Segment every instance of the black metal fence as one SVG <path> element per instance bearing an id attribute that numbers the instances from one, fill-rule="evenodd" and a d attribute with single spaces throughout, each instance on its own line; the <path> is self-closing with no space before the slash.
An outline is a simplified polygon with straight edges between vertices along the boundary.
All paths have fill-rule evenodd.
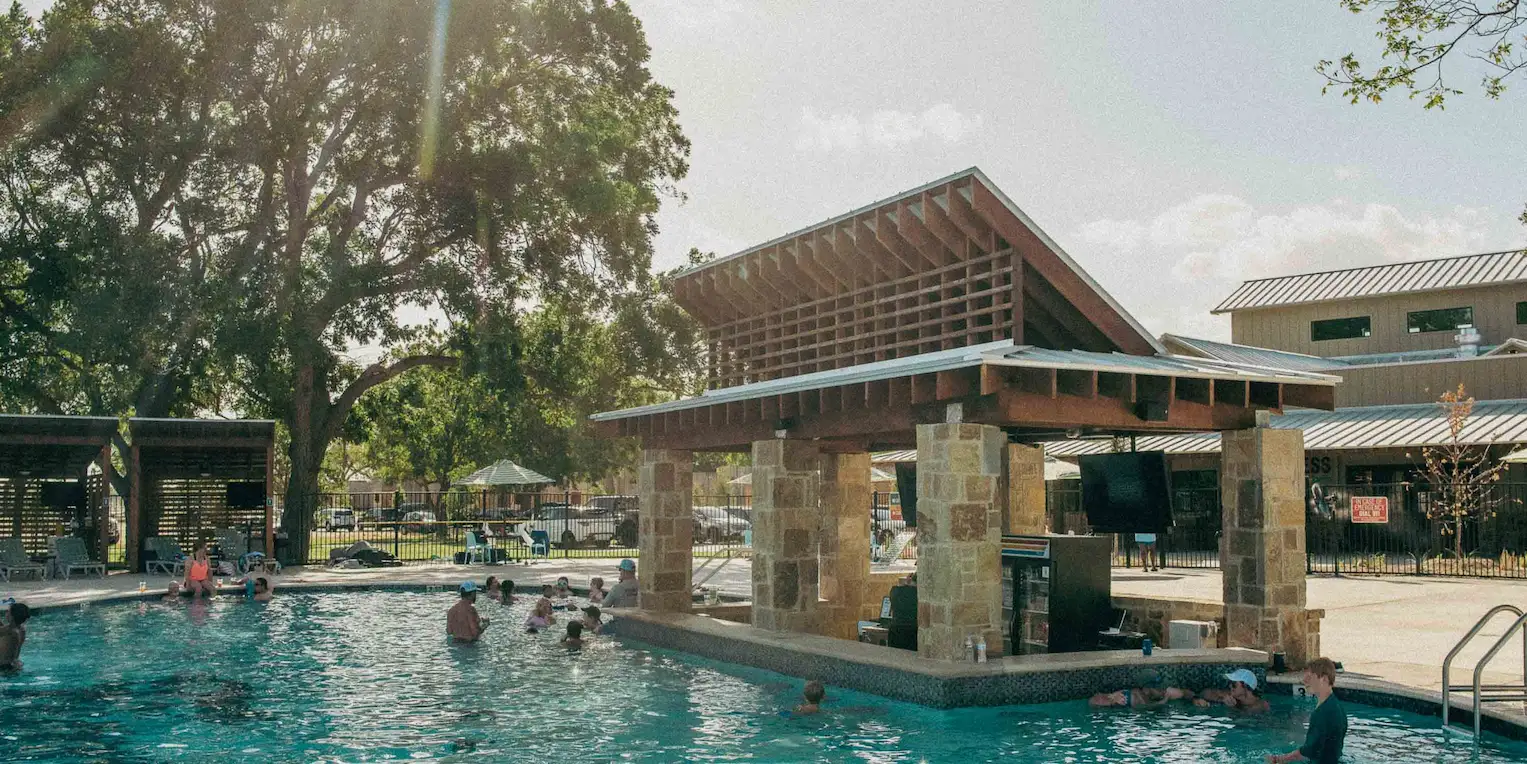
<path id="1" fill-rule="evenodd" d="M 409 493 L 355 495 L 340 493 L 319 495 L 306 563 L 322 565 L 343 557 L 361 540 L 403 562 L 446 562 L 484 559 L 521 560 L 539 558 L 616 558 L 637 556 L 640 513 L 636 496 L 575 493 L 507 493 L 488 491 L 454 491 L 443 494 Z M 703 496 L 694 498 L 692 524 L 695 555 L 727 555 L 751 543 L 751 507 L 747 497 Z M 278 558 L 284 542 L 278 538 Z"/>
<path id="2" fill-rule="evenodd" d="M 1527 483 L 1497 483 L 1489 486 L 1461 519 L 1442 512 L 1447 494 L 1420 483 L 1315 485 L 1306 494 L 1306 548 L 1309 573 L 1419 575 L 1527 578 Z M 1174 488 L 1174 527 L 1156 537 L 1162 567 L 1218 568 L 1222 520 L 1218 486 L 1191 485 Z M 1047 483 L 1047 511 L 1053 532 L 1089 533 L 1077 483 L 1069 481 Z M 1142 549 L 1133 534 L 1115 534 L 1115 566 L 1141 567 Z"/>

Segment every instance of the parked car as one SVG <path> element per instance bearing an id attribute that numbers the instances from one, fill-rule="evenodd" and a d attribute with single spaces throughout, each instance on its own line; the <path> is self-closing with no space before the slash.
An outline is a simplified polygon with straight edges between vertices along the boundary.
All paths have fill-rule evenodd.
<path id="1" fill-rule="evenodd" d="M 318 510 L 317 525 L 330 532 L 341 529 L 355 530 L 357 523 L 357 515 L 351 508 L 330 508 Z"/>
<path id="2" fill-rule="evenodd" d="M 615 518 L 609 515 L 589 516 L 582 507 L 559 503 L 544 505 L 533 511 L 523 527 L 527 532 L 544 531 L 553 543 L 563 548 L 590 545 L 608 547 L 616 536 L 617 523 Z"/>
<path id="3" fill-rule="evenodd" d="M 629 495 L 604 495 L 591 497 L 587 500 L 587 505 L 591 514 L 595 512 L 612 513 L 618 515 L 636 511 L 639 505 L 638 497 Z"/>
<path id="4" fill-rule="evenodd" d="M 406 513 L 400 521 L 405 532 L 419 533 L 433 530 L 438 523 L 434 512 L 430 510 L 414 510 Z"/>
<path id="5" fill-rule="evenodd" d="M 693 508 L 694 525 L 693 536 L 694 543 L 721 543 L 725 541 L 737 541 L 742 539 L 745 532 L 751 529 L 751 523 L 739 508 L 720 506 L 700 506 Z"/>

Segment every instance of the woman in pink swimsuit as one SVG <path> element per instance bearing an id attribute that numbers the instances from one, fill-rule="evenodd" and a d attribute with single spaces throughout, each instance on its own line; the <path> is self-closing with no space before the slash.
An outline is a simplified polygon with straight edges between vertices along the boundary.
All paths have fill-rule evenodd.
<path id="1" fill-rule="evenodd" d="M 216 593 L 215 586 L 211 579 L 211 567 L 206 545 L 202 543 L 197 546 L 187 566 L 187 576 L 184 589 L 190 591 L 193 598 L 199 598 L 204 592 L 209 597 L 213 597 Z"/>

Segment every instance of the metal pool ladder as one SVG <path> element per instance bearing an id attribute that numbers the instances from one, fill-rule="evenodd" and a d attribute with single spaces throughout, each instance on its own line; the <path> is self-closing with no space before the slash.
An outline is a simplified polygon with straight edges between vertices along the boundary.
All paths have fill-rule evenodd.
<path id="1" fill-rule="evenodd" d="M 1509 604 L 1502 604 L 1491 609 L 1459 640 L 1445 658 L 1442 668 L 1442 726 L 1448 726 L 1451 692 L 1472 691 L 1472 707 L 1474 718 L 1474 733 L 1477 739 L 1481 729 L 1481 705 L 1483 701 L 1527 701 L 1527 631 L 1523 628 L 1527 618 L 1522 609 Z M 1511 612 L 1517 617 L 1475 666 L 1471 684 L 1450 684 L 1451 666 L 1454 659 L 1494 616 L 1502 612 Z M 1523 631 L 1524 677 L 1522 684 L 1482 684 L 1482 674 L 1485 667 L 1519 630 Z"/>

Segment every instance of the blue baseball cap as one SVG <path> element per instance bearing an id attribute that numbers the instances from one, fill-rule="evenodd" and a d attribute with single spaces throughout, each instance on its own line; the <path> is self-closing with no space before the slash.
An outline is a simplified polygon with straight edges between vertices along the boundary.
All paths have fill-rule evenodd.
<path id="1" fill-rule="evenodd" d="M 1247 669 L 1239 669 L 1224 675 L 1226 679 L 1232 682 L 1240 682 L 1247 685 L 1249 689 L 1256 690 L 1258 686 L 1258 682 L 1257 678 L 1253 672 Z"/>
<path id="2" fill-rule="evenodd" d="M 463 582 L 459 587 L 459 592 L 463 594 L 476 592 L 479 588 L 474 581 L 469 580 Z"/>
<path id="3" fill-rule="evenodd" d="M 619 564 L 619 570 L 633 572 L 636 570 L 636 565 L 634 561 L 630 559 L 622 559 Z"/>

